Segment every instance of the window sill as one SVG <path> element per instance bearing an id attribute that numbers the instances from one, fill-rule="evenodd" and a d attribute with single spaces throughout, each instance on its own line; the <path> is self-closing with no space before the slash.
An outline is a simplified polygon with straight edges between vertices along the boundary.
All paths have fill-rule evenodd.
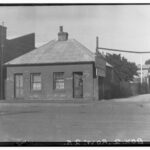
<path id="1" fill-rule="evenodd" d="M 65 89 L 53 89 L 54 92 L 62 92 L 62 93 L 66 91 Z"/>
<path id="2" fill-rule="evenodd" d="M 29 92 L 36 93 L 41 93 L 43 91 L 41 90 L 32 90 Z"/>

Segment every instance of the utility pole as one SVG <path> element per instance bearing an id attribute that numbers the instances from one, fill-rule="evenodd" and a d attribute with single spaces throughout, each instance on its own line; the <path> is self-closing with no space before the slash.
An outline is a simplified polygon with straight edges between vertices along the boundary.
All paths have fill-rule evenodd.
<path id="1" fill-rule="evenodd" d="M 143 81 L 143 77 L 142 66 L 142 54 L 140 57 L 141 63 L 140 61 L 141 65 L 140 63 L 140 67 L 141 77 L 140 75 L 141 79 L 141 86 Z"/>
<path id="2" fill-rule="evenodd" d="M 114 49 L 99 47 L 97 48 L 100 49 L 107 51 L 111 51 L 118 52 L 127 53 L 140 54 L 140 75 L 141 73 L 140 78 L 140 82 L 142 85 L 143 81 L 143 75 L 142 72 L 143 74 L 143 70 L 142 63 L 143 63 L 142 60 L 142 54 L 150 54 L 150 51 L 132 51 L 126 50 Z"/>
<path id="3" fill-rule="evenodd" d="M 1 84 L 0 88 L 1 96 L 0 98 L 3 99 L 3 57 L 4 43 L 4 38 L 3 40 L 4 36 L 3 38 L 4 31 L 3 30 L 4 26 L 4 22 L 2 22 L 2 26 L 1 37 L 1 56 L 0 60 L 2 61 L 0 61 L 1 65 L 0 63 L 1 67 L 0 65 L 1 69 Z"/>
<path id="4" fill-rule="evenodd" d="M 104 99 L 105 90 L 104 89 L 104 85 L 105 87 L 104 82 L 104 77 L 101 77 L 102 81 L 101 79 L 102 83 L 101 84 L 102 84 L 101 89 L 102 87 L 101 91 L 102 89 L 102 99 Z M 99 46 L 99 37 L 97 35 L 96 40 L 96 55 L 99 55 L 99 50 L 98 52 Z M 100 84 L 100 78 L 98 75 L 98 84 Z M 99 87 L 100 89 L 100 85 L 98 85 Z M 99 91 L 98 92 L 99 94 Z"/>
<path id="5" fill-rule="evenodd" d="M 96 40 L 96 54 L 98 54 L 99 41 L 99 37 L 97 35 Z"/>
<path id="6" fill-rule="evenodd" d="M 116 49 L 101 47 L 99 47 L 98 43 L 99 41 L 97 40 L 99 40 L 97 36 L 96 39 L 96 51 L 98 55 L 99 51 L 97 50 L 101 49 L 99 50 L 111 51 L 116 52 L 127 53 L 140 54 L 141 55 L 140 58 L 140 75 L 141 73 L 140 78 L 140 83 L 142 86 L 143 80 L 143 73 L 142 75 L 143 71 L 143 69 L 142 62 L 143 64 L 142 59 L 142 54 L 150 54 L 150 51 L 136 51 L 126 50 Z M 103 93 L 104 96 L 104 91 Z M 103 89 L 104 90 L 104 86 Z"/>

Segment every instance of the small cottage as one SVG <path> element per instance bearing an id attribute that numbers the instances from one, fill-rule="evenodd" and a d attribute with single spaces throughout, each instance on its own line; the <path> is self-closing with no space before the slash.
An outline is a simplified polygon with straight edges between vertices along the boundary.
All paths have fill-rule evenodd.
<path id="1" fill-rule="evenodd" d="M 53 40 L 48 43 L 21 56 L 6 63 L 5 65 L 7 70 L 6 89 L 6 100 L 22 99 L 29 100 L 75 100 L 79 99 L 86 100 L 96 100 L 100 99 L 101 95 L 99 94 L 103 83 L 103 80 L 106 75 L 106 68 L 113 68 L 110 64 L 106 63 L 99 54 L 96 55 L 93 53 L 79 42 L 77 40 L 68 38 L 68 33 L 63 31 L 63 27 L 61 25 L 57 40 Z"/>

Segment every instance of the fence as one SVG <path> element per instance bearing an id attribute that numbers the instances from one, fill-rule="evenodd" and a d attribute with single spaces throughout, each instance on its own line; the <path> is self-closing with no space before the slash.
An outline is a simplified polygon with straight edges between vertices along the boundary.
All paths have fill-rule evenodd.
<path id="1" fill-rule="evenodd" d="M 148 84 L 146 83 L 145 82 L 141 84 L 142 83 L 133 83 L 125 82 L 122 82 L 118 83 L 113 83 L 105 84 L 104 87 L 104 99 L 122 98 L 133 96 L 141 94 L 145 94 L 150 93 L 150 88 Z"/>

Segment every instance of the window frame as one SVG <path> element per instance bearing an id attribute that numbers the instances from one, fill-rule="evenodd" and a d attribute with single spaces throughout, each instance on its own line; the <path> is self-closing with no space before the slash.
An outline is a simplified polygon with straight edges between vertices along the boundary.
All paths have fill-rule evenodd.
<path id="1" fill-rule="evenodd" d="M 55 91 L 64 91 L 65 90 L 65 78 L 64 78 L 64 72 L 53 72 L 53 90 L 55 90 Z M 63 83 L 63 88 L 57 88 L 57 83 Z M 58 76 L 61 76 L 57 74 L 62 74 L 62 77 L 60 78 Z M 62 80 L 61 82 L 60 80 Z M 58 76 L 57 76 L 58 75 Z M 58 77 L 58 78 L 57 78 Z"/>
<path id="2" fill-rule="evenodd" d="M 38 92 L 42 91 L 42 77 L 41 73 L 30 73 L 30 91 L 37 92 Z M 33 81 L 34 80 L 34 76 L 35 76 L 38 75 L 40 76 L 40 82 L 38 82 L 36 81 L 37 82 Z M 40 89 L 34 89 L 34 84 L 40 84 L 41 89 L 40 87 Z"/>

